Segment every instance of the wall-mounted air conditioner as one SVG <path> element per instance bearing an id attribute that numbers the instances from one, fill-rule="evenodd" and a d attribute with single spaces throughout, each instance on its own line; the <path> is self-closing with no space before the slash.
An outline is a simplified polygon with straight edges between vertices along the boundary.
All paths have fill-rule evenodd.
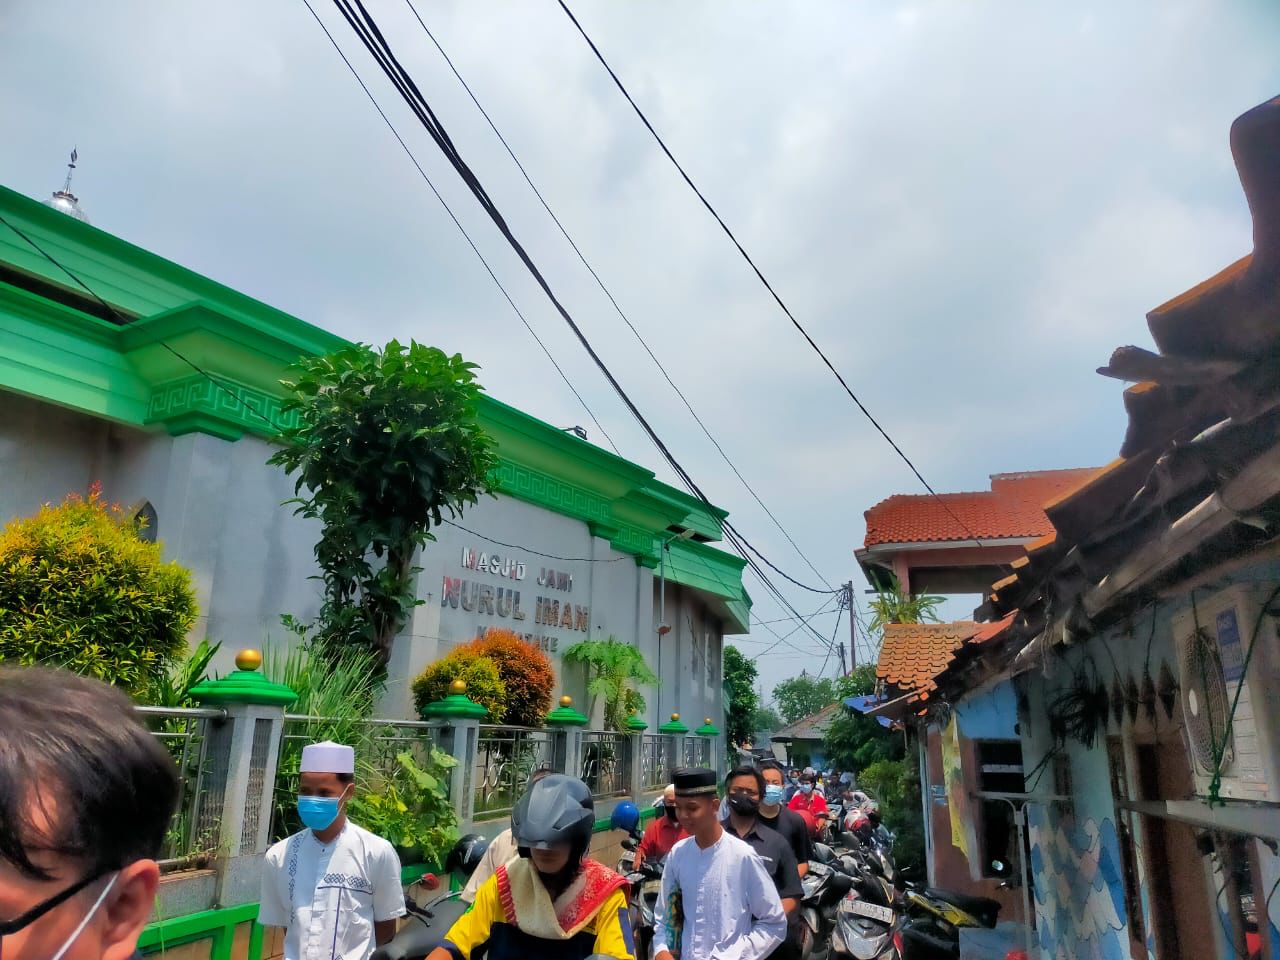
<path id="1" fill-rule="evenodd" d="M 1203 598 L 1197 595 L 1195 612 L 1189 609 L 1173 617 L 1172 631 L 1180 672 L 1181 702 L 1186 736 L 1197 795 L 1208 795 L 1216 757 L 1221 756 L 1219 795 L 1225 798 L 1280 802 L 1280 642 L 1275 618 L 1265 613 L 1259 622 L 1260 605 L 1271 592 L 1271 585 L 1243 584 Z M 1229 734 L 1226 723 L 1238 690 L 1240 694 Z M 1257 643 L 1246 674 L 1243 666 L 1252 641 Z"/>

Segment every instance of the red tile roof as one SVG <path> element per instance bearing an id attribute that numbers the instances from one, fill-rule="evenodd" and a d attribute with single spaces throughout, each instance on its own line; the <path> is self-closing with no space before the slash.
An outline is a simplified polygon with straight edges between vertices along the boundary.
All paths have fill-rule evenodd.
<path id="1" fill-rule="evenodd" d="M 1043 537 L 1054 531 L 1044 511 L 1044 505 L 1086 482 L 1099 472 L 1097 467 L 993 475 L 991 491 L 943 494 L 938 499 L 930 495 L 893 495 L 865 512 L 867 530 L 864 547 L 895 543 L 949 542 L 984 539 Z"/>
<path id="2" fill-rule="evenodd" d="M 951 663 L 955 653 L 966 642 L 973 638 L 981 625 L 968 621 L 933 624 L 889 624 L 885 626 L 877 668 L 877 677 L 905 692 L 929 691 L 935 687 L 935 681 Z"/>

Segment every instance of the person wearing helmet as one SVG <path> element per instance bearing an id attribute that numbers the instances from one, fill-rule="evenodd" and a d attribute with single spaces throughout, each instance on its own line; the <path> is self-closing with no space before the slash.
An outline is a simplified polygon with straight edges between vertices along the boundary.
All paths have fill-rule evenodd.
<path id="1" fill-rule="evenodd" d="M 488 845 L 479 864 L 471 875 L 460 896 L 465 903 L 473 903 L 480 885 L 495 874 L 498 867 L 518 857 L 518 851 L 510 829 L 506 829 L 497 835 Z M 552 773 L 551 769 L 542 766 L 531 773 L 528 780 L 527 790 L 539 781 Z"/>
<path id="2" fill-rule="evenodd" d="M 595 819 L 594 804 L 588 787 L 579 779 L 552 773 L 532 785 L 513 810 L 511 832 L 518 851 L 517 859 L 502 865 L 478 889 L 471 910 L 454 923 L 441 946 L 432 951 L 426 960 L 471 960 L 474 952 L 481 951 L 487 960 L 582 960 L 593 955 L 625 960 L 635 960 L 624 878 L 588 856 Z"/>
<path id="3" fill-rule="evenodd" d="M 677 841 L 688 835 L 677 819 L 675 788 L 674 784 L 667 784 L 662 797 L 662 815 L 656 818 L 647 826 L 636 851 L 634 866 L 637 871 L 645 860 L 665 857 Z"/>

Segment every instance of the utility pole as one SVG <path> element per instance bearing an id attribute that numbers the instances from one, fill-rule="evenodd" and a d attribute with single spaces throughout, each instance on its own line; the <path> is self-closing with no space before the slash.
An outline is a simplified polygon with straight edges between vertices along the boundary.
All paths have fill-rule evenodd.
<path id="1" fill-rule="evenodd" d="M 849 619 L 851 662 L 851 673 L 857 666 L 857 651 L 856 644 L 857 638 L 854 611 L 854 604 L 853 583 L 851 579 L 845 585 L 845 599 L 847 606 Z"/>

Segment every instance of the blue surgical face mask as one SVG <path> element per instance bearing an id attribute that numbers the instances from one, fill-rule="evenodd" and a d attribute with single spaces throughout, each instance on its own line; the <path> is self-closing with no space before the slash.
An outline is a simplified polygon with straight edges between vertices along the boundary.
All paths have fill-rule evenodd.
<path id="1" fill-rule="evenodd" d="M 297 809 L 301 820 L 306 827 L 315 831 L 323 831 L 333 824 L 339 815 L 341 798 L 306 796 L 298 796 L 297 801 Z"/>
<path id="2" fill-rule="evenodd" d="M 770 807 L 779 805 L 783 802 L 785 793 L 783 785 L 778 784 L 770 784 L 766 785 L 763 804 Z"/>
<path id="3" fill-rule="evenodd" d="M 804 794 L 811 794 L 814 788 L 812 783 L 800 783 L 800 791 Z"/>

